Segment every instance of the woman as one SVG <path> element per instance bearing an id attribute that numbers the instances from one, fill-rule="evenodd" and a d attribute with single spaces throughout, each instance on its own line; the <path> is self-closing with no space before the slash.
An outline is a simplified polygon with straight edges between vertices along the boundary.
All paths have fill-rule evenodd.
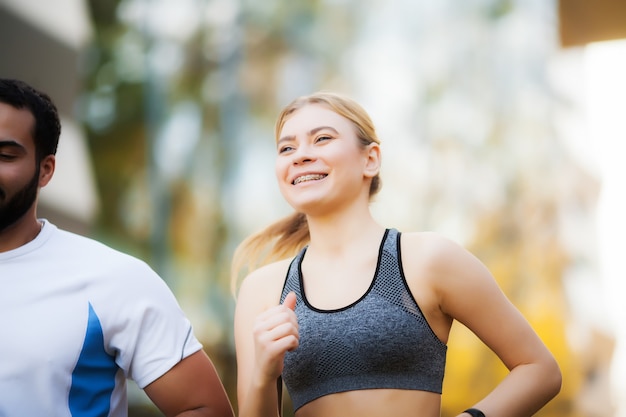
<path id="1" fill-rule="evenodd" d="M 433 233 L 403 233 L 383 227 L 373 219 L 368 202 L 380 187 L 381 151 L 373 124 L 362 106 L 344 96 L 323 92 L 294 100 L 280 114 L 275 128 L 277 151 L 275 169 L 281 193 L 297 213 L 244 240 L 233 259 L 234 280 L 246 262 L 252 269 L 263 264 L 245 278 L 239 291 L 235 316 L 239 417 L 279 415 L 281 376 L 293 401 L 296 417 L 381 416 L 439 417 L 447 340 L 454 319 L 465 325 L 496 353 L 510 371 L 507 377 L 479 402 L 459 412 L 459 416 L 531 416 L 559 392 L 562 378 L 556 361 L 528 323 L 503 294 L 488 270 L 476 257 L 454 243 Z"/>

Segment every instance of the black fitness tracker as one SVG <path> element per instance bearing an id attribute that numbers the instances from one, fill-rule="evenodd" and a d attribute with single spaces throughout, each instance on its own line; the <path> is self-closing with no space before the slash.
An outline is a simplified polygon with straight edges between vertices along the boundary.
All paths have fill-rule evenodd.
<path id="1" fill-rule="evenodd" d="M 484 413 L 483 412 L 479 410 L 474 408 L 471 408 L 464 411 L 464 413 L 466 413 L 472 416 L 473 417 L 486 417 Z"/>

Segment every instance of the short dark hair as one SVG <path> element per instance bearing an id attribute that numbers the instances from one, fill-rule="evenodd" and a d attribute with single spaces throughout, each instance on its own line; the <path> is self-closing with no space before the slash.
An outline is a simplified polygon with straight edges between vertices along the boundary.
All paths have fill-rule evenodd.
<path id="1" fill-rule="evenodd" d="M 0 78 L 0 102 L 10 105 L 17 109 L 26 109 L 30 111 L 34 117 L 35 121 L 34 127 L 32 132 L 35 144 L 37 161 L 41 161 L 45 156 L 56 153 L 61 130 L 61 126 L 57 108 L 51 99 L 46 93 L 39 91 L 25 82 L 20 80 Z"/>

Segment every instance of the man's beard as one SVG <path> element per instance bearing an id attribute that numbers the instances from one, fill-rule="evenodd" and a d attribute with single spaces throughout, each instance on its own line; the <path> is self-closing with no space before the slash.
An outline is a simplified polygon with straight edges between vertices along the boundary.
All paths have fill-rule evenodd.
<path id="1" fill-rule="evenodd" d="M 37 197 L 38 190 L 40 169 L 38 167 L 31 181 L 23 188 L 16 193 L 13 197 L 6 201 L 6 194 L 4 190 L 0 188 L 0 233 L 12 225 L 25 215 L 35 202 Z"/>

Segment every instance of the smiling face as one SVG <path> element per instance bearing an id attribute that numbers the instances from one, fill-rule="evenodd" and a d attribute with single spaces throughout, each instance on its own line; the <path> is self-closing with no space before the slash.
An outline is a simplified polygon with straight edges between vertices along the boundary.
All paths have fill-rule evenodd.
<path id="1" fill-rule="evenodd" d="M 352 122 L 321 104 L 307 104 L 290 114 L 285 120 L 279 132 L 277 144 L 276 174 L 281 192 L 290 205 L 300 212 L 312 215 L 319 215 L 331 210 L 337 210 L 358 200 L 367 202 L 369 198 L 369 188 L 372 178 L 378 173 L 379 163 L 379 151 L 378 144 L 372 143 L 366 146 L 361 143 L 357 137 L 356 128 Z"/>
<path id="2" fill-rule="evenodd" d="M 36 201 L 39 183 L 39 171 L 36 159 L 34 141 L 32 137 L 34 118 L 28 110 L 15 108 L 5 103 L 0 103 L 0 232 L 19 220 L 31 209 Z"/>

